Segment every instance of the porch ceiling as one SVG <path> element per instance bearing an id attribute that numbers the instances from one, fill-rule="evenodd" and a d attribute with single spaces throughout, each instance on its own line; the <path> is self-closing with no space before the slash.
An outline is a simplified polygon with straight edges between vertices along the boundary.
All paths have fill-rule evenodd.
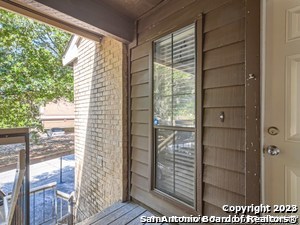
<path id="1" fill-rule="evenodd" d="M 117 11 L 125 15 L 126 16 L 135 20 L 156 6 L 164 0 L 96 0 L 104 2 L 111 7 Z"/>
<path id="2" fill-rule="evenodd" d="M 86 1 L 78 0 L 59 1 L 47 0 L 2 0 L 0 3 L 0 7 L 2 7 L 33 18 L 52 25 L 57 26 L 63 29 L 94 40 L 99 40 L 100 36 L 110 36 L 126 43 L 133 42 L 135 25 L 135 20 L 140 17 L 165 0 L 84 0 Z"/>

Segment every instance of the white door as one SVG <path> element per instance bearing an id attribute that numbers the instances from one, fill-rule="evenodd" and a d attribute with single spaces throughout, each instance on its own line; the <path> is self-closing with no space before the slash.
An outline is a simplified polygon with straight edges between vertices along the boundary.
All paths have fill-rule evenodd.
<path id="1" fill-rule="evenodd" d="M 296 204 L 300 207 L 300 0 L 266 0 L 266 34 L 265 77 L 264 130 L 264 144 L 265 150 L 269 145 L 269 154 L 265 152 L 264 157 L 264 184 L 265 203 L 272 204 Z M 280 151 L 278 155 L 278 148 Z"/>

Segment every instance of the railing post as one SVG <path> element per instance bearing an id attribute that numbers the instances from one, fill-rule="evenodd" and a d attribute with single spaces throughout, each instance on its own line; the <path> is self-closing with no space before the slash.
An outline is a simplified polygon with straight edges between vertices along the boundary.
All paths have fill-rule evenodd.
<path id="1" fill-rule="evenodd" d="M 58 221 L 58 212 L 57 207 L 58 207 L 57 192 L 57 187 L 55 187 L 54 192 L 54 208 L 55 218 L 56 224 Z"/>
<path id="2" fill-rule="evenodd" d="M 35 191 L 33 194 L 33 225 L 35 225 L 35 208 L 36 210 L 35 203 Z"/>
<path id="3" fill-rule="evenodd" d="M 16 173 L 15 180 L 13 187 L 12 195 L 10 197 L 11 201 L 10 205 L 10 209 L 8 206 L 8 195 L 5 199 L 5 212 L 6 216 L 7 224 L 12 224 L 12 222 L 16 220 L 16 218 L 19 214 L 18 210 L 22 210 L 19 205 L 20 201 L 19 201 L 23 194 L 21 189 L 24 184 L 25 168 L 25 150 L 20 150 L 19 152 L 19 156 Z"/>
<path id="4" fill-rule="evenodd" d="M 74 205 L 74 197 L 72 193 L 68 201 L 68 212 L 70 216 L 69 218 L 70 218 L 68 222 L 68 225 L 73 225 L 73 221 L 74 211 L 73 213 Z"/>
<path id="5" fill-rule="evenodd" d="M 29 134 L 28 132 L 25 136 L 25 143 L 26 149 L 25 147 L 26 153 L 26 161 L 25 166 L 26 164 L 25 177 L 25 225 L 30 225 L 30 148 L 29 144 L 30 142 L 29 138 Z"/>
<path id="6" fill-rule="evenodd" d="M 63 183 L 62 172 L 62 163 L 63 159 L 64 158 L 60 157 L 60 183 Z"/>

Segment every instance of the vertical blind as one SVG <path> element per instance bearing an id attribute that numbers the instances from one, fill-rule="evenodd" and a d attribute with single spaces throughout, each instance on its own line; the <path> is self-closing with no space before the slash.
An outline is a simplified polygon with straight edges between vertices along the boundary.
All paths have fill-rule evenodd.
<path id="1" fill-rule="evenodd" d="M 165 36 L 154 42 L 154 70 L 153 74 L 154 78 L 153 91 L 153 110 L 155 146 L 155 167 L 156 169 L 155 188 L 194 207 L 195 197 L 195 85 L 195 57 L 195 26 L 191 25 Z"/>

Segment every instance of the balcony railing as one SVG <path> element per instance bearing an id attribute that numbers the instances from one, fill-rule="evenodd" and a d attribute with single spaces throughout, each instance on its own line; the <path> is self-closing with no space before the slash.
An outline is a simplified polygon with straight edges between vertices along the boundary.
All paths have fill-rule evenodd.
<path id="1" fill-rule="evenodd" d="M 56 224 L 57 219 L 56 208 L 56 182 L 55 182 L 44 185 L 31 189 L 30 193 L 31 207 L 31 216 L 30 221 L 32 225 L 45 224 Z"/>
<path id="2" fill-rule="evenodd" d="M 5 224 L 12 225 L 29 225 L 30 208 L 29 189 L 29 128 L 16 128 L 14 129 L 0 129 L 0 145 L 14 144 L 19 143 L 25 143 L 25 150 L 19 151 L 18 163 L 15 178 L 14 184 L 12 192 L 11 197 L 5 195 L 3 204 L 4 206 L 4 210 Z"/>
<path id="3" fill-rule="evenodd" d="M 57 214 L 59 219 L 57 221 L 58 224 L 64 224 L 73 225 L 74 223 L 74 197 L 73 193 L 71 194 L 67 194 L 57 190 L 56 193 L 57 199 L 56 197 L 58 203 L 56 208 L 57 210 Z M 64 208 L 66 204 L 67 206 L 67 208 L 66 212 L 64 212 Z"/>
<path id="4" fill-rule="evenodd" d="M 4 218 L 0 218 L 0 224 L 11 225 L 18 225 L 65 224 L 72 225 L 74 220 L 73 206 L 74 199 L 73 194 L 67 194 L 57 190 L 57 186 L 56 182 L 34 188 L 29 191 L 29 134 L 28 129 L 19 128 L 17 129 L 0 129 L 0 145 L 12 144 L 25 142 L 26 146 L 26 150 L 20 150 L 18 164 L 15 177 L 13 189 L 11 194 L 4 196 L 2 192 L 0 193 L 3 198 Z"/>
<path id="5" fill-rule="evenodd" d="M 25 150 L 21 150 L 20 152 L 19 150 L 19 160 L 18 167 L 16 173 L 12 194 L 11 196 L 5 196 L 4 199 L 4 203 L 3 201 L 5 215 L 7 224 L 10 225 L 20 225 L 24 224 L 25 220 L 26 212 L 24 202 L 25 204 L 25 191 L 24 193 L 25 188 L 24 183 L 25 183 L 24 178 L 26 169 L 25 162 Z"/>
<path id="6" fill-rule="evenodd" d="M 54 224 L 65 224 L 72 225 L 74 215 L 73 211 L 74 201 L 73 194 L 67 194 L 63 192 L 57 190 L 57 182 L 53 182 L 48 184 L 31 189 L 30 194 L 31 205 L 30 222 L 31 225 Z M 24 206 L 21 204 L 17 204 L 13 205 L 13 195 L 9 195 L 4 198 L 5 211 L 8 216 L 8 209 L 14 207 L 20 209 Z M 7 224 L 23 224 L 22 221 L 18 220 L 14 223 L 10 223 L 10 219 L 7 219 Z"/>

